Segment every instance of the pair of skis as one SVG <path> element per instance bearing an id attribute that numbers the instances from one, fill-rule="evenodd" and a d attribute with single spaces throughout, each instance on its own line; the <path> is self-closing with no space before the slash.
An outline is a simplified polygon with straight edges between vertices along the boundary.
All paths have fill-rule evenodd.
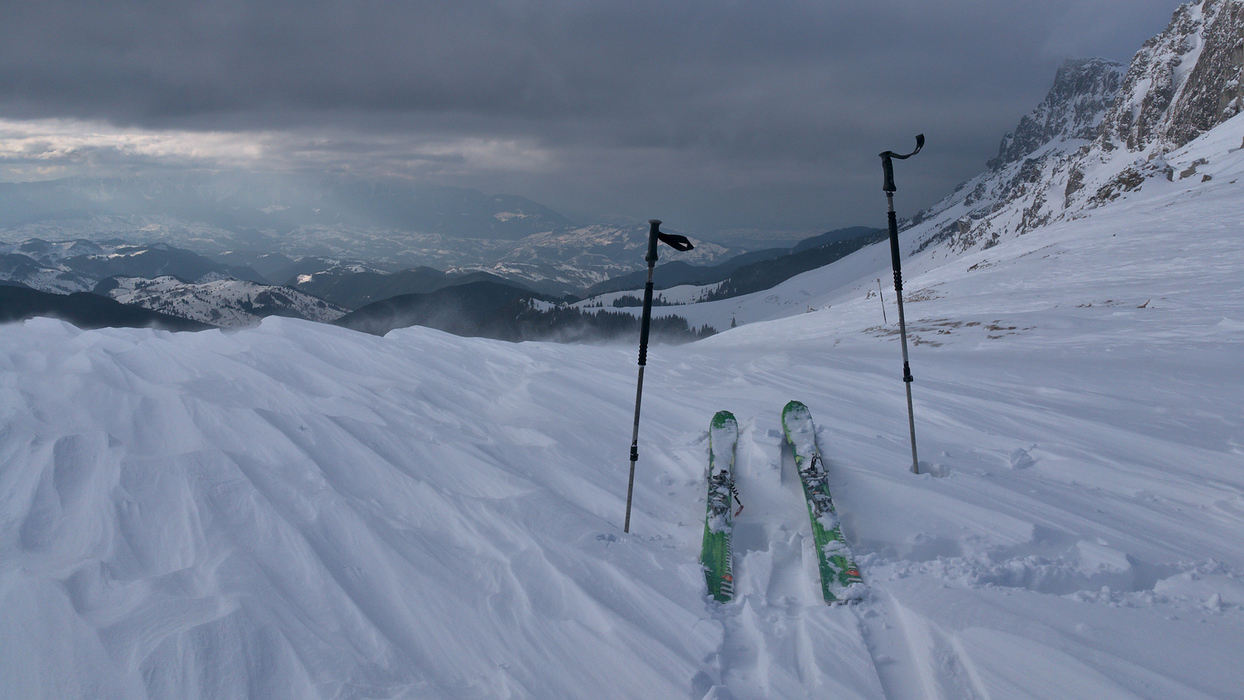
<path id="1" fill-rule="evenodd" d="M 782 419 L 784 436 L 793 453 L 807 503 L 818 561 L 823 597 L 827 603 L 841 603 L 855 598 L 862 579 L 841 530 L 830 493 L 825 466 L 816 443 L 815 427 L 808 409 L 802 402 L 792 401 L 783 408 Z M 728 602 L 733 596 L 733 578 L 731 540 L 733 515 L 731 508 L 735 494 L 733 474 L 738 436 L 737 420 L 729 411 L 719 411 L 711 420 L 709 435 L 709 461 L 708 500 L 701 560 L 705 570 L 709 593 L 719 602 Z"/>

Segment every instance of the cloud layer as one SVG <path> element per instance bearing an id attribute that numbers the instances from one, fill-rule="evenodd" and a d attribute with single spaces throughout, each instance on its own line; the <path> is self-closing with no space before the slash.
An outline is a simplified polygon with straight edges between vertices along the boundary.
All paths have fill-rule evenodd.
<path id="1" fill-rule="evenodd" d="M 929 135 L 927 153 L 907 163 L 898 185 L 906 208 L 925 206 L 980 169 L 1005 131 L 1041 99 L 1062 59 L 1095 54 L 1126 61 L 1144 39 L 1162 29 L 1177 3 L 1170 0 L 1055 0 L 1045 3 L 893 0 L 869 3 L 716 0 L 607 2 L 576 0 L 384 0 L 77 2 L 7 3 L 0 13 L 0 157 L 10 179 L 124 167 L 202 167 L 353 172 L 365 177 L 399 176 L 525 195 L 572 214 L 616 213 L 642 218 L 657 216 L 703 233 L 740 228 L 822 229 L 879 219 L 879 150 L 906 148 L 918 130 Z"/>

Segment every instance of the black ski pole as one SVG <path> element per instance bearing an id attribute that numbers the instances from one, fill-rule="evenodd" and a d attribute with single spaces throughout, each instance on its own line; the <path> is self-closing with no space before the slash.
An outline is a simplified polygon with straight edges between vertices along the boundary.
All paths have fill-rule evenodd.
<path id="1" fill-rule="evenodd" d="M 896 214 L 894 209 L 893 194 L 896 190 L 894 182 L 892 159 L 906 159 L 918 153 L 924 145 L 924 135 L 920 134 L 916 136 L 917 145 L 915 150 L 903 156 L 888 150 L 879 154 L 883 161 L 884 181 L 883 187 L 888 201 L 888 224 L 894 281 L 902 342 L 903 375 L 906 391 L 912 454 L 912 472 L 919 475 L 911 389 L 912 377 L 909 364 L 902 293 L 901 261 Z"/>
<path id="2" fill-rule="evenodd" d="M 645 287 L 640 332 L 640 343 L 638 361 L 638 375 L 634 419 L 633 436 L 630 452 L 630 471 L 628 485 L 624 532 L 629 533 L 629 528 L 636 463 L 638 459 L 638 441 L 641 400 L 650 328 L 653 293 L 653 271 L 658 258 L 658 241 L 663 242 L 680 251 L 692 250 L 693 246 L 687 238 L 681 235 L 661 233 L 658 226 L 663 222 L 649 219 L 650 229 L 646 258 L 647 266 L 647 281 Z"/>

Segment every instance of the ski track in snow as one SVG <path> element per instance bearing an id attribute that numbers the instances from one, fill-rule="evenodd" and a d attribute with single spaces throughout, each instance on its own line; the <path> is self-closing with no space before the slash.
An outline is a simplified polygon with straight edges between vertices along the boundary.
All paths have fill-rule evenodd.
<path id="1" fill-rule="evenodd" d="M 883 246 L 787 282 L 774 296 L 795 292 L 817 311 L 743 326 L 689 346 L 652 348 L 647 371 L 632 533 L 621 533 L 635 382 L 634 348 L 499 343 L 414 328 L 379 337 L 276 317 L 251 330 L 176 334 L 134 329 L 79 330 L 48 318 L 0 327 L 0 697 L 653 698 L 1229 698 L 1244 689 L 1244 395 L 1244 239 L 1239 234 L 1241 192 L 1243 120 L 1178 157 L 1209 157 L 1207 183 L 1150 181 L 1109 206 L 954 259 L 923 253 L 907 262 L 917 434 L 924 474 L 912 476 L 898 339 L 869 290 L 888 257 Z M 806 402 L 816 422 L 841 523 L 870 591 L 857 605 L 821 603 L 806 510 L 792 466 L 782 463 L 780 409 L 791 398 Z M 721 408 L 733 411 L 741 424 L 737 478 L 745 508 L 734 529 L 736 600 L 722 606 L 708 600 L 698 559 L 705 512 L 706 420 Z"/>
<path id="2" fill-rule="evenodd" d="M 845 606 L 826 606 L 821 596 L 818 567 L 800 483 L 780 432 L 772 429 L 757 437 L 755 424 L 745 425 L 740 440 L 735 483 L 748 497 L 734 527 L 735 599 L 727 604 L 708 603 L 723 626 L 723 641 L 715 659 L 715 682 L 707 697 L 745 698 L 822 696 L 852 698 L 878 697 L 881 691 L 856 619 Z"/>

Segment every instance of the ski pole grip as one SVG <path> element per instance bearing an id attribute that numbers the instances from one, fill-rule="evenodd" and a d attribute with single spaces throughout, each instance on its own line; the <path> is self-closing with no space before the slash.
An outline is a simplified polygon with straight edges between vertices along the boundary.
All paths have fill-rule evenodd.
<path id="1" fill-rule="evenodd" d="M 651 267 L 658 259 L 658 254 L 657 249 L 658 245 L 659 227 L 662 221 L 654 219 L 649 221 L 650 227 L 647 253 L 645 259 Z"/>

